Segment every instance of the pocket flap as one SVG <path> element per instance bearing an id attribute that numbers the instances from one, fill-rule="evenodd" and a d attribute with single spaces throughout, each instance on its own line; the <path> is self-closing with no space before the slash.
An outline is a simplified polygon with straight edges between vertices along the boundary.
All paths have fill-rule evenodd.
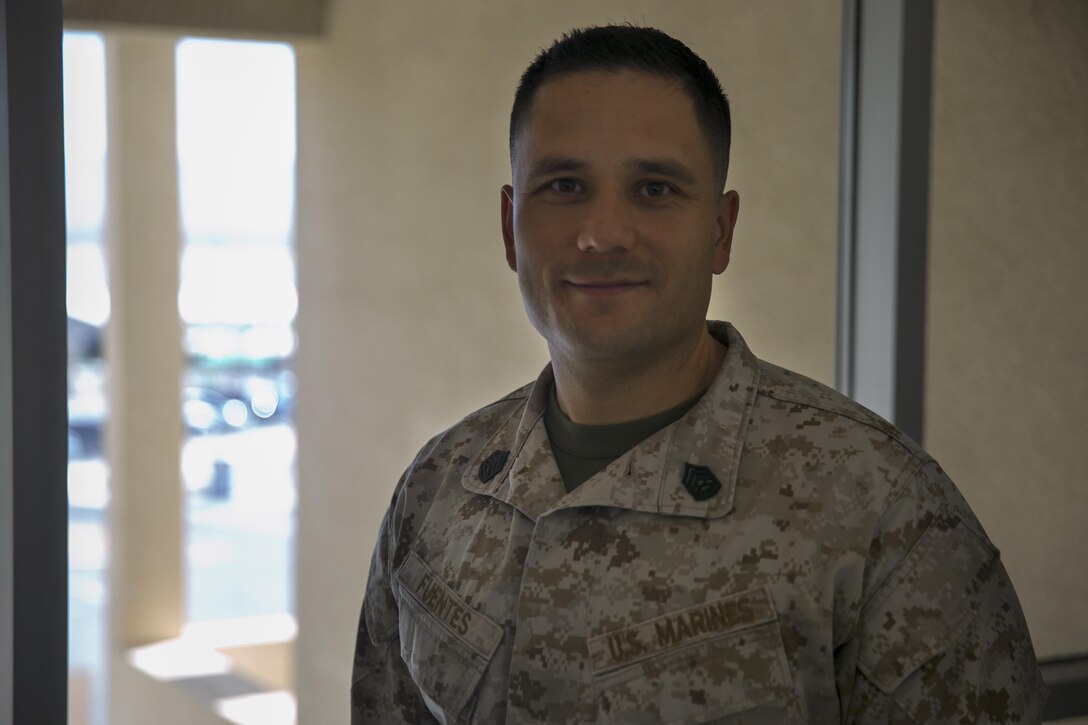
<path id="1" fill-rule="evenodd" d="M 430 569 L 416 553 L 412 552 L 401 567 L 395 577 L 403 590 L 452 637 L 486 660 L 490 659 L 502 638 L 502 627 L 473 608 Z"/>
<path id="2" fill-rule="evenodd" d="M 684 725 L 714 721 L 771 724 L 805 722 L 800 702 L 795 693 L 772 598 L 766 588 L 758 588 L 673 612 L 591 639 L 589 649 L 602 721 L 623 725 L 654 724 Z"/>
<path id="3" fill-rule="evenodd" d="M 490 661 L 502 639 L 503 631 L 499 625 L 472 607 L 442 580 L 414 551 L 393 577 L 400 594 L 399 625 L 401 655 L 429 710 L 443 723 L 462 721 L 471 710 L 468 706 Z"/>
<path id="4" fill-rule="evenodd" d="M 591 638 L 588 644 L 593 671 L 598 674 L 650 657 L 724 634 L 775 620 L 776 616 L 770 598 L 765 589 L 755 589 L 677 611 L 618 630 Z"/>

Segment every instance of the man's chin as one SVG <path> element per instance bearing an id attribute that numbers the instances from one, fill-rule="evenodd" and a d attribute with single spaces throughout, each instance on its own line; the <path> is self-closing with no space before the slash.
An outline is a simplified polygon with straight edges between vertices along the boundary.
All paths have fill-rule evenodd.
<path id="1" fill-rule="evenodd" d="M 613 361 L 630 363 L 646 356 L 653 347 L 652 340 L 644 326 L 634 324 L 627 326 L 621 326 L 614 323 L 599 326 L 585 325 L 563 334 L 560 345 L 570 356 L 580 360 L 603 362 Z"/>

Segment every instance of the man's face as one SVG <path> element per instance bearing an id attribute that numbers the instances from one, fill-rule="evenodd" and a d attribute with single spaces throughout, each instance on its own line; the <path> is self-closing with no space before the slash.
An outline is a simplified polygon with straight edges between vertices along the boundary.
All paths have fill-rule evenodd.
<path id="1" fill-rule="evenodd" d="M 582 360 L 622 360 L 632 364 L 673 351 L 703 333 L 713 277 L 726 269 L 739 201 L 735 192 L 720 194 L 708 142 L 696 119 L 693 103 L 678 82 L 635 71 L 591 71 L 557 77 L 539 88 L 515 148 L 513 185 L 502 188 L 502 222 L 508 265 L 517 272 L 527 315 L 555 354 Z"/>

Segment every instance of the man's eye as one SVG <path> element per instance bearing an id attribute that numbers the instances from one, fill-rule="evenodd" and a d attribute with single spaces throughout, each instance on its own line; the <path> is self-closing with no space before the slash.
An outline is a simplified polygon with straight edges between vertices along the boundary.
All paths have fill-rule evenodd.
<path id="1" fill-rule="evenodd" d="M 574 193 L 580 190 L 580 185 L 578 181 L 574 179 L 564 178 L 551 182 L 550 186 L 551 190 L 565 194 Z"/>
<path id="2" fill-rule="evenodd" d="M 642 188 L 642 192 L 645 196 L 652 197 L 663 197 L 668 195 L 672 192 L 672 188 L 667 184 L 663 182 L 646 182 Z"/>

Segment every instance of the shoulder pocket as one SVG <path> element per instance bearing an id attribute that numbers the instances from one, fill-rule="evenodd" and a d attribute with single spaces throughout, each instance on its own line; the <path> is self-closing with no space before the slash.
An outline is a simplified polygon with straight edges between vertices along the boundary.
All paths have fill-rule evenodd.
<path id="1" fill-rule="evenodd" d="M 767 589 L 759 588 L 682 610 L 591 639 L 588 644 L 602 719 L 609 723 L 738 723 L 775 725 L 804 722 L 793 686 L 774 607 Z"/>
<path id="2" fill-rule="evenodd" d="M 414 551 L 405 561 L 393 578 L 401 594 L 399 613 L 400 654 L 413 680 L 419 688 L 429 709 L 443 723 L 461 722 L 468 717 L 468 706 L 502 637 L 502 627 L 470 606 L 437 576 Z"/>
<path id="3" fill-rule="evenodd" d="M 992 568 L 997 555 L 996 549 L 982 539 L 945 504 L 938 510 L 928 528 L 888 581 L 862 611 L 858 668 L 885 693 L 892 694 L 915 671 L 950 645 L 976 609 L 979 582 Z"/>

